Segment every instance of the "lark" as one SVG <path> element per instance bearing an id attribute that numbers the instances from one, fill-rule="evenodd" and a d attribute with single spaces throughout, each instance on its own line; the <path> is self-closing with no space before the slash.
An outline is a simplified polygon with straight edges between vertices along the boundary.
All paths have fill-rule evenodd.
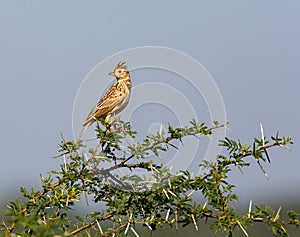
<path id="1" fill-rule="evenodd" d="M 112 115 L 114 116 L 122 111 L 126 107 L 128 103 L 130 98 L 131 88 L 132 87 L 131 83 L 130 74 L 128 68 L 125 64 L 127 62 L 119 62 L 113 72 L 109 73 L 109 75 L 115 76 L 116 80 L 117 80 L 109 89 L 90 112 L 87 117 L 83 124 L 83 128 L 79 136 L 79 138 L 81 137 L 91 124 L 93 124 L 97 119 L 101 118 L 105 118 L 105 123 L 109 123 Z"/>

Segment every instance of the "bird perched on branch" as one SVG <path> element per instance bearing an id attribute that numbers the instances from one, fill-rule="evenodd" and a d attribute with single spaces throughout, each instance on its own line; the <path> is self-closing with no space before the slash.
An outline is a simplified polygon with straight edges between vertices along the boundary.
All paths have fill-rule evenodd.
<path id="1" fill-rule="evenodd" d="M 105 123 L 109 123 L 111 116 L 117 114 L 123 110 L 127 105 L 129 101 L 131 89 L 131 83 L 130 74 L 125 62 L 119 62 L 113 72 L 108 74 L 116 77 L 117 82 L 114 83 L 96 105 L 90 112 L 87 117 L 83 124 L 83 128 L 79 136 L 79 138 L 81 137 L 90 125 L 96 121 L 96 119 L 103 118 L 105 119 Z"/>

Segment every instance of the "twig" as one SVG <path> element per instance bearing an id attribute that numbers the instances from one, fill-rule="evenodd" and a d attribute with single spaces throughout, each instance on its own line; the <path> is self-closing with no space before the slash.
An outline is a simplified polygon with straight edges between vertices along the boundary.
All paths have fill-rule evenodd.
<path id="1" fill-rule="evenodd" d="M 66 152 L 53 156 L 53 158 L 57 158 L 70 153 L 69 152 L 68 150 L 67 152 Z"/>
<path id="2" fill-rule="evenodd" d="M 71 236 L 76 234 L 92 226 L 96 223 L 96 219 L 87 224 L 76 229 L 69 233 L 66 233 L 65 236 Z M 111 213 L 103 217 L 102 217 L 100 221 L 104 221 L 111 218 L 112 217 L 118 213 L 116 212 L 112 213 Z"/>
<path id="3" fill-rule="evenodd" d="M 71 159 L 72 157 L 72 151 L 67 142 L 62 133 L 60 133 L 62 139 L 64 143 L 64 144 L 69 152 L 70 156 Z"/>

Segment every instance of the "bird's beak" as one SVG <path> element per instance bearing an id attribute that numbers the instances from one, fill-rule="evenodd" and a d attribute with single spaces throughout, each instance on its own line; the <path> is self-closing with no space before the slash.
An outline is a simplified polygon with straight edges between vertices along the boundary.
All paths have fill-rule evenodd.
<path id="1" fill-rule="evenodd" d="M 111 72 L 107 75 L 115 76 L 115 73 L 113 72 Z"/>

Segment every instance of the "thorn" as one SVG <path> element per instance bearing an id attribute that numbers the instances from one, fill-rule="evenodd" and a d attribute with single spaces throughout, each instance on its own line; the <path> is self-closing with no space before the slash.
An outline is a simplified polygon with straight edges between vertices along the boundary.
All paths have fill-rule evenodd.
<path id="1" fill-rule="evenodd" d="M 281 206 L 280 206 L 273 220 L 276 221 L 279 219 L 280 212 L 281 210 Z"/>
<path id="2" fill-rule="evenodd" d="M 101 234 L 102 235 L 103 235 L 103 231 L 100 225 L 100 224 L 96 218 L 96 222 L 98 227 Z"/>
<path id="3" fill-rule="evenodd" d="M 205 209 L 208 203 L 208 201 L 206 201 L 203 206 L 203 209 Z"/>
<path id="4" fill-rule="evenodd" d="M 170 146 L 171 146 L 176 149 L 178 150 L 179 148 L 172 144 L 168 142 L 165 143 Z"/>
<path id="5" fill-rule="evenodd" d="M 146 215 L 143 207 L 141 208 L 144 216 Z"/>
<path id="6" fill-rule="evenodd" d="M 87 193 L 88 192 L 84 191 L 84 194 L 87 206 L 89 206 L 88 198 Z"/>
<path id="7" fill-rule="evenodd" d="M 198 231 L 198 227 L 196 221 L 194 217 L 194 214 L 191 214 L 192 219 L 194 224 L 195 229 L 197 230 L 195 231 Z"/>
<path id="8" fill-rule="evenodd" d="M 88 162 L 89 158 L 85 152 L 83 153 L 84 159 L 85 160 L 83 161 Z"/>
<path id="9" fill-rule="evenodd" d="M 269 178 L 266 172 L 260 162 L 258 158 L 256 160 L 260 168 L 264 175 L 267 179 L 268 181 L 269 179 Z"/>
<path id="10" fill-rule="evenodd" d="M 166 215 L 166 221 L 168 221 L 169 216 L 170 212 L 170 208 L 169 208 Z"/>
<path id="11" fill-rule="evenodd" d="M 97 140 L 97 137 L 94 137 L 86 139 L 86 142 L 93 141 L 93 140 Z"/>
<path id="12" fill-rule="evenodd" d="M 178 196 L 171 191 L 169 190 L 167 191 L 170 193 L 175 197 L 176 197 Z"/>
<path id="13" fill-rule="evenodd" d="M 262 138 L 263 146 L 265 146 L 264 133 L 262 123 L 260 123 L 260 127 L 261 133 Z"/>
<path id="14" fill-rule="evenodd" d="M 152 227 L 146 222 L 145 221 L 146 226 L 152 231 L 153 231 Z"/>
<path id="15" fill-rule="evenodd" d="M 244 173 L 241 166 L 238 164 L 237 165 L 237 166 L 241 173 L 244 174 Z"/>
<path id="16" fill-rule="evenodd" d="M 163 191 L 166 196 L 168 200 L 170 199 L 165 189 L 163 189 Z"/>
<path id="17" fill-rule="evenodd" d="M 250 200 L 249 203 L 248 214 L 248 218 L 251 218 L 252 204 L 252 200 Z"/>
<path id="18" fill-rule="evenodd" d="M 67 196 L 66 204 L 67 208 L 69 204 L 69 196 Z"/>
<path id="19" fill-rule="evenodd" d="M 163 129 L 163 124 L 161 123 L 160 125 L 159 134 L 161 134 Z"/>
<path id="20" fill-rule="evenodd" d="M 176 231 L 178 231 L 178 212 L 176 208 L 175 213 L 175 222 L 176 220 L 175 227 Z"/>
<path id="21" fill-rule="evenodd" d="M 196 190 L 192 190 L 187 196 L 189 198 L 195 191 Z"/>
<path id="22" fill-rule="evenodd" d="M 264 149 L 268 162 L 271 163 L 269 156 L 267 152 L 267 149 L 265 147 Z"/>
<path id="23" fill-rule="evenodd" d="M 249 236 L 248 234 L 239 221 L 238 219 L 237 222 L 239 226 L 245 235 L 246 237 L 250 237 Z"/>
<path id="24" fill-rule="evenodd" d="M 42 174 L 40 174 L 40 178 L 42 183 L 42 187 L 44 184 L 44 176 L 43 178 Z"/>
<path id="25" fill-rule="evenodd" d="M 131 220 L 132 218 L 132 213 L 131 213 L 129 218 L 128 223 L 125 230 L 124 235 L 126 235 L 129 229 Z"/>
<path id="26" fill-rule="evenodd" d="M 291 151 L 291 149 L 286 145 L 281 145 L 283 144 L 279 145 L 279 146 L 288 150 Z"/>
<path id="27" fill-rule="evenodd" d="M 135 234 L 136 237 L 140 237 L 139 236 L 136 231 L 135 231 L 133 227 L 130 227 L 131 231 Z"/>
<path id="28" fill-rule="evenodd" d="M 227 130 L 227 131 L 232 132 L 232 130 L 226 126 L 223 127 Z"/>
<path id="29" fill-rule="evenodd" d="M 170 190 L 172 187 L 171 182 L 169 178 L 168 179 L 168 183 Z"/>
<path id="30" fill-rule="evenodd" d="M 160 159 L 162 161 L 163 161 L 162 157 L 158 154 L 156 154 L 156 157 Z"/>
<path id="31" fill-rule="evenodd" d="M 67 166 L 66 159 L 66 155 L 65 154 L 63 156 L 64 166 L 66 173 L 67 171 Z"/>

